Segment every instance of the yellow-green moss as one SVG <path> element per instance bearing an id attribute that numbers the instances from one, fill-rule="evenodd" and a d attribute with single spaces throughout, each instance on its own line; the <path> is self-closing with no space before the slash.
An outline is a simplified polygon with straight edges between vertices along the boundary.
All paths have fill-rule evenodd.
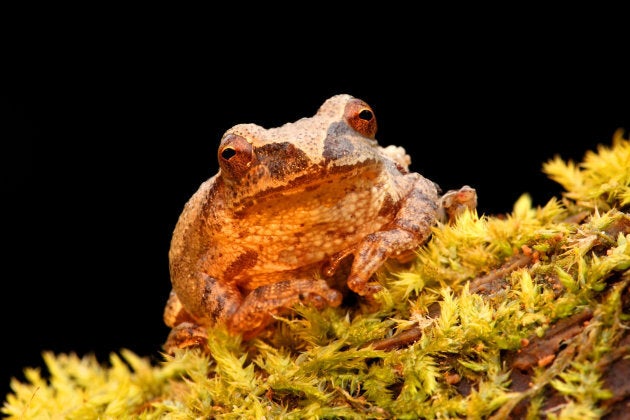
<path id="1" fill-rule="evenodd" d="M 10 418 L 289 418 L 506 418 L 519 402 L 526 404 L 527 418 L 536 418 L 543 413 L 551 419 L 598 418 L 605 414 L 612 391 L 603 385 L 601 364 L 627 329 L 630 315 L 623 312 L 622 297 L 630 282 L 630 214 L 630 142 L 617 132 L 610 147 L 600 146 L 596 152 L 587 152 L 582 163 L 564 162 L 559 156 L 544 165 L 543 170 L 566 189 L 562 197 L 553 199 L 537 208 L 525 194 L 515 204 L 512 212 L 502 217 L 464 213 L 455 224 L 435 226 L 431 241 L 420 249 L 411 269 L 380 273 L 385 289 L 377 296 L 381 308 L 373 313 L 362 306 L 318 309 L 297 306 L 294 315 L 278 319 L 279 327 L 266 337 L 243 343 L 219 327 L 211 332 L 209 346 L 212 357 L 195 350 L 183 351 L 156 364 L 127 350 L 110 356 L 109 364 L 89 356 L 43 353 L 47 374 L 34 367 L 25 369 L 25 383 L 14 379 L 1 411 Z M 586 309 L 592 310 L 592 319 L 567 343 L 568 348 L 533 366 L 530 387 L 514 391 L 506 355 L 515 354 L 532 338 L 541 337 L 554 322 Z M 528 261 L 494 278 L 503 285 L 488 293 L 475 293 L 470 287 L 515 255 L 525 255 Z M 415 328 L 418 339 L 399 348 L 379 351 L 369 344 Z M 565 403 L 545 412 L 546 391 L 559 394 Z"/>

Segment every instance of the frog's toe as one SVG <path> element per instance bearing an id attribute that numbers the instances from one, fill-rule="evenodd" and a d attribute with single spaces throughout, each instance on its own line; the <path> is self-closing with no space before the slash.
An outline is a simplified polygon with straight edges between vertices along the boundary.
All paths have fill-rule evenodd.
<path id="1" fill-rule="evenodd" d="M 330 289 L 327 294 L 326 298 L 330 306 L 334 307 L 338 306 L 342 303 L 343 297 L 342 293 L 337 290 L 333 289 Z"/>
<path id="2" fill-rule="evenodd" d="M 360 276 L 356 275 L 353 275 L 349 277 L 347 284 L 349 288 L 354 292 L 363 297 L 370 299 L 377 293 L 384 289 L 382 285 L 378 283 L 373 281 L 369 282 L 364 279 Z"/>
<path id="3" fill-rule="evenodd" d="M 372 284 L 368 284 L 365 290 L 366 294 L 364 295 L 367 297 L 371 297 L 383 290 L 383 286 L 377 283 L 370 283 Z"/>
<path id="4" fill-rule="evenodd" d="M 477 195 L 475 189 L 467 185 L 466 185 L 458 190 L 450 190 L 441 197 L 439 201 L 439 219 L 444 223 L 453 223 L 459 215 L 467 210 L 474 211 L 477 205 Z"/>
<path id="5" fill-rule="evenodd" d="M 314 306 L 319 309 L 323 309 L 324 307 L 329 306 L 335 307 L 340 305 L 343 299 L 342 293 L 334 289 L 329 289 L 322 292 L 311 292 L 301 295 L 301 301 L 304 303 L 310 304 Z"/>
<path id="6" fill-rule="evenodd" d="M 306 294 L 300 296 L 300 301 L 304 304 L 312 305 L 313 306 L 318 309 L 323 309 L 327 304 L 326 299 L 319 295 L 310 293 L 306 293 Z"/>

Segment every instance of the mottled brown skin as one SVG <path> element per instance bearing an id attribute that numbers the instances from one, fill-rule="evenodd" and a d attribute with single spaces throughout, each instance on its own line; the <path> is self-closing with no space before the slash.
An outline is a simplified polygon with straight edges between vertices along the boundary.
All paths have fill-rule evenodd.
<path id="1" fill-rule="evenodd" d="M 338 275 L 347 276 L 347 287 L 355 293 L 368 298 L 380 289 L 372 275 L 389 258 L 401 259 L 427 240 L 438 213 L 439 194 L 437 186 L 417 173 L 408 172 L 409 158 L 402 147 L 380 147 L 375 140 L 376 120 L 373 111 L 365 102 L 347 95 L 336 95 L 324 102 L 315 116 L 270 129 L 251 124 L 239 124 L 225 132 L 218 150 L 220 172 L 201 185 L 185 206 L 173 233 L 169 257 L 173 290 L 165 309 L 164 320 L 173 329 L 165 345 L 167 351 L 203 343 L 206 329 L 224 321 L 230 331 L 251 339 L 272 321 L 273 316 L 299 302 L 336 306 L 342 302 Z M 347 260 L 350 265 L 344 272 L 341 268 Z"/>

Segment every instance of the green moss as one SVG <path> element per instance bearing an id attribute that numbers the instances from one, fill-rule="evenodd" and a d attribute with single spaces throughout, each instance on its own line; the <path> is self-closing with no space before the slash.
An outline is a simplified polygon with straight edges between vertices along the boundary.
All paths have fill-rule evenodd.
<path id="1" fill-rule="evenodd" d="M 596 152 L 587 152 L 582 163 L 563 162 L 559 156 L 544 165 L 543 171 L 566 188 L 564 195 L 536 208 L 525 194 L 514 205 L 513 211 L 501 217 L 464 213 L 455 224 L 435 226 L 431 241 L 420 249 L 410 269 L 390 268 L 379 274 L 385 289 L 375 297 L 381 306 L 375 311 L 362 306 L 317 309 L 298 305 L 293 315 L 278 319 L 277 328 L 261 338 L 245 343 L 218 327 L 209 336 L 210 356 L 196 350 L 180 351 L 156 364 L 127 350 L 111 355 L 108 364 L 89 356 L 43 353 L 47 374 L 36 368 L 26 368 L 24 382 L 14 379 L 1 411 L 10 418 L 311 418 L 507 418 L 521 405 L 523 418 L 599 418 L 608 411 L 615 391 L 606 387 L 604 376 L 618 345 L 627 334 L 630 255 L 630 142 L 617 132 L 610 147 L 600 146 Z M 538 353 L 537 363 L 528 366 L 526 387 L 515 383 L 513 362 L 532 340 L 549 345 Z M 587 309 L 592 316 L 565 337 L 560 348 L 545 341 L 551 327 L 557 322 Z M 392 346 L 381 345 L 398 334 L 411 334 L 414 338 Z M 505 268 L 514 256 L 522 259 L 516 265 Z M 553 394 L 562 402 L 549 406 Z"/>

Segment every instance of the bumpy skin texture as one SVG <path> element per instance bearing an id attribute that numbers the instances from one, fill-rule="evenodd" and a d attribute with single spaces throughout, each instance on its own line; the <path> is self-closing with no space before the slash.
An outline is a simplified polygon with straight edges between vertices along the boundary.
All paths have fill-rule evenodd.
<path id="1" fill-rule="evenodd" d="M 372 279 L 373 274 L 389 258 L 403 258 L 427 240 L 438 213 L 438 186 L 416 173 L 408 172 L 409 158 L 402 147 L 380 147 L 375 140 L 376 118 L 367 103 L 347 95 L 337 95 L 327 100 L 313 117 L 269 129 L 252 124 L 242 124 L 229 129 L 222 138 L 218 153 L 220 172 L 201 185 L 185 206 L 173 234 L 169 256 L 173 290 L 165 309 L 164 321 L 173 328 L 165 346 L 166 350 L 203 344 L 205 329 L 224 321 L 231 331 L 251 338 L 261 331 L 277 314 L 301 301 L 323 306 L 341 304 L 345 279 L 348 288 L 359 295 L 369 297 L 381 288 Z"/>

